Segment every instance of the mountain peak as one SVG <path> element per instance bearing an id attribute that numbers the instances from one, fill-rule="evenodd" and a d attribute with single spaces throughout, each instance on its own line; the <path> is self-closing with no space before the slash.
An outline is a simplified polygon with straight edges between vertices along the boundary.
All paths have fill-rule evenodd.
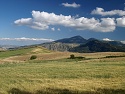
<path id="1" fill-rule="evenodd" d="M 66 38 L 55 41 L 55 42 L 68 43 L 78 43 L 79 44 L 87 42 L 85 41 L 87 40 L 82 37 L 78 35 L 79 36 L 75 36 L 70 38 Z"/>
<path id="2" fill-rule="evenodd" d="M 79 35 L 78 35 L 76 36 L 70 37 L 73 38 L 84 38 Z"/>

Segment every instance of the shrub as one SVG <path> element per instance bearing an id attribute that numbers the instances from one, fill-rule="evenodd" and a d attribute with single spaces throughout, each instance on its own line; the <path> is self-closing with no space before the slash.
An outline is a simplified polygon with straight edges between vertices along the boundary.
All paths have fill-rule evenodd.
<path id="1" fill-rule="evenodd" d="M 74 54 L 71 54 L 69 59 L 85 59 L 85 57 L 79 56 L 75 57 Z"/>
<path id="2" fill-rule="evenodd" d="M 36 55 L 32 55 L 30 58 L 30 60 L 36 59 L 38 57 Z"/>
<path id="3" fill-rule="evenodd" d="M 75 57 L 72 53 L 72 55 L 70 55 L 70 59 L 75 59 Z"/>

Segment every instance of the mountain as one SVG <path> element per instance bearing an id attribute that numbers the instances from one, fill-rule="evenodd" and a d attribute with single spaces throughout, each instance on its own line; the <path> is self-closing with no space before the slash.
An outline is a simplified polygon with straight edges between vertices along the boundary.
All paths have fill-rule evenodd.
<path id="1" fill-rule="evenodd" d="M 61 39 L 54 42 L 67 43 L 74 43 L 81 44 L 86 42 L 87 40 L 80 36 L 73 36 L 75 37 Z"/>
<path id="2" fill-rule="evenodd" d="M 124 52 L 125 50 L 125 49 L 122 48 L 118 46 L 115 46 L 109 43 L 107 43 L 103 41 L 95 40 L 94 40 L 87 42 L 87 43 L 73 48 L 68 51 L 75 52 Z"/>
<path id="3" fill-rule="evenodd" d="M 40 45 L 50 50 L 59 51 L 69 51 L 69 49 L 79 46 L 79 45 L 87 42 L 87 40 L 80 36 L 73 36 L 75 37 L 61 39 L 59 40 L 53 41 L 55 42 L 45 43 L 44 43 Z"/>
<path id="4" fill-rule="evenodd" d="M 73 36 L 75 37 L 60 39 L 61 40 L 57 40 L 53 42 L 40 44 L 40 46 L 42 46 L 50 50 L 60 51 L 64 51 L 77 52 L 120 52 L 118 51 L 122 52 L 125 51 L 124 48 L 125 50 L 125 45 L 118 41 L 101 41 L 97 39 L 93 38 L 87 39 L 89 40 L 82 38 L 84 37 L 78 36 Z"/>

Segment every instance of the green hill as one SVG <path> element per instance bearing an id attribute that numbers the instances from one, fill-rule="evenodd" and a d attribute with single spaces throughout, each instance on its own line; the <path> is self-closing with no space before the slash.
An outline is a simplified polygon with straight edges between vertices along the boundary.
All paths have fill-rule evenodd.
<path id="1" fill-rule="evenodd" d="M 24 55 L 28 55 L 40 53 L 50 53 L 51 51 L 43 47 L 35 46 L 29 46 L 25 47 L 20 47 L 9 50 L 3 51 L 0 52 L 0 58 L 5 58 L 13 56 L 19 56 Z"/>

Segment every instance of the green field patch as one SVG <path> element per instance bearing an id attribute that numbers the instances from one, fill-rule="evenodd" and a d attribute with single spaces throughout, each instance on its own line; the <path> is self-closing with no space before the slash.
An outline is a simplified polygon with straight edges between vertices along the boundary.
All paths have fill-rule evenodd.
<path id="1" fill-rule="evenodd" d="M 42 47 L 36 47 L 32 46 L 34 47 L 30 46 L 32 47 L 24 47 L 11 50 L 4 51 L 0 52 L 0 58 L 7 58 L 12 56 L 16 56 L 27 55 L 33 54 L 44 53 L 49 53 L 53 51 L 50 51 Z"/>
<path id="2" fill-rule="evenodd" d="M 24 49 L 11 50 L 6 51 L 2 52 L 0 52 L 0 58 L 5 58 L 13 56 L 17 56 L 26 54 L 30 52 L 30 50 L 31 52 L 33 48 L 24 48 L 26 49 L 22 48 Z"/>

